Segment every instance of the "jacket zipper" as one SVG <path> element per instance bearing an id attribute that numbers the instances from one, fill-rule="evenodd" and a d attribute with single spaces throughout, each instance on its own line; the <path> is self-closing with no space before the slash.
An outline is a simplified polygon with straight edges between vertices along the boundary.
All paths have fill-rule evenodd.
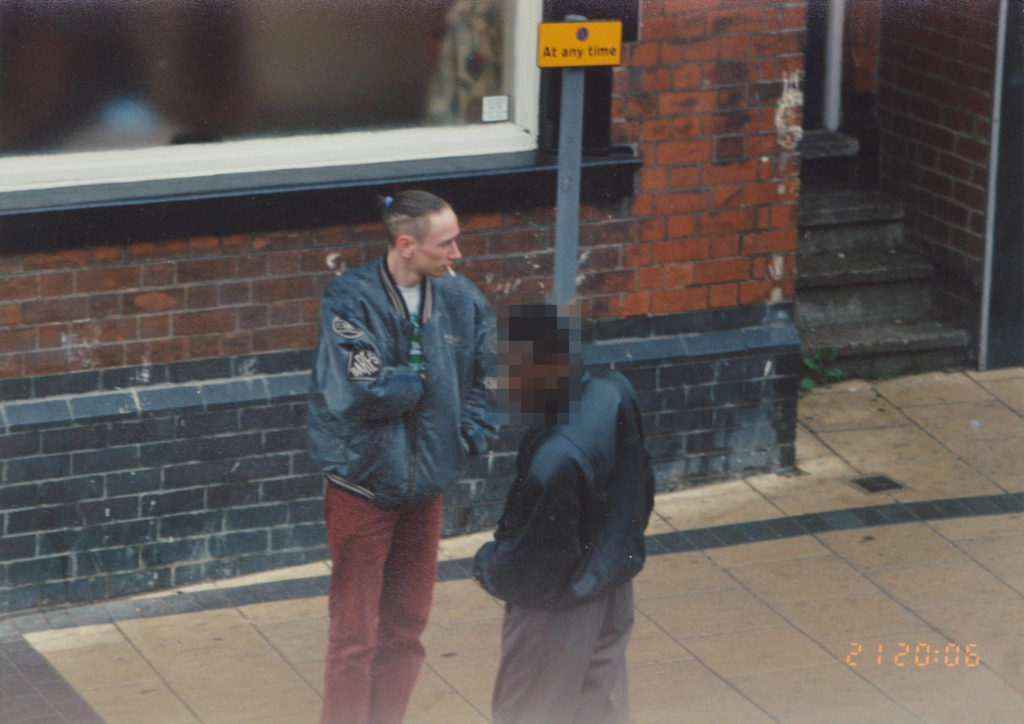
<path id="1" fill-rule="evenodd" d="M 411 448 L 409 470 L 409 481 L 406 494 L 407 500 L 411 497 L 414 487 L 415 480 L 414 475 L 415 465 L 417 450 L 417 432 L 415 423 L 413 423 L 410 437 L 411 441 Z"/>
<path id="2" fill-rule="evenodd" d="M 416 416 L 416 406 L 408 412 L 410 446 L 409 477 L 406 493 L 407 502 L 411 497 L 415 486 L 415 465 L 417 453 L 417 447 L 418 429 Z M 406 362 L 408 365 L 408 358 Z"/>
<path id="3" fill-rule="evenodd" d="M 409 466 L 409 479 L 406 491 L 406 501 L 411 498 L 415 485 L 415 465 L 417 449 L 417 427 L 414 418 L 415 410 L 409 412 L 411 448 Z M 386 262 L 382 261 L 382 267 L 385 275 L 384 279 L 385 285 L 392 297 L 392 301 L 400 317 L 405 320 L 409 320 L 408 312 L 403 299 L 396 289 L 392 289 L 392 282 L 386 268 Z M 422 289 L 421 308 L 429 317 L 430 301 L 430 290 L 429 283 L 425 283 Z M 405 349 L 405 363 L 409 364 L 409 357 L 408 350 L 411 343 L 411 338 L 408 344 L 403 345 Z"/>

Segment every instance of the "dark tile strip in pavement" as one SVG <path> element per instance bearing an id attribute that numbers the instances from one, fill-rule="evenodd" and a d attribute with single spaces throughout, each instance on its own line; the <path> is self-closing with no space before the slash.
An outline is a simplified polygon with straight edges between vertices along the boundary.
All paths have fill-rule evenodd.
<path id="1" fill-rule="evenodd" d="M 911 522 L 1024 512 L 1024 492 L 992 495 L 884 504 L 664 533 L 646 536 L 648 555 L 655 555 L 717 548 L 825 532 Z M 299 598 L 326 595 L 329 578 L 325 575 L 228 588 L 174 593 L 163 597 L 105 602 L 65 609 L 33 613 L 9 619 L 7 625 L 21 633 L 217 609 Z M 468 579 L 472 577 L 472 558 L 440 561 L 437 578 L 439 582 Z"/>
<path id="2" fill-rule="evenodd" d="M 0 724 L 104 724 L 101 718 L 23 638 L 24 633 L 241 606 L 259 603 L 327 595 L 328 575 L 220 589 L 175 593 L 163 597 L 133 600 L 120 600 L 17 616 L 0 623 Z M 824 532 L 912 522 L 1024 512 L 1024 493 L 1003 494 L 876 505 L 650 535 L 645 539 L 649 556 L 724 547 Z M 439 561 L 438 582 L 464 580 L 472 577 L 472 559 Z"/>
<path id="3" fill-rule="evenodd" d="M 731 524 L 700 529 L 673 532 L 647 536 L 648 553 L 657 554 L 659 545 L 669 552 L 707 549 L 809 534 L 912 522 L 1024 512 L 1024 493 L 1007 493 L 994 495 L 895 503 L 830 511 L 773 519 Z"/>
<path id="4" fill-rule="evenodd" d="M 48 662 L 10 624 L 0 624 L 0 724 L 104 724 L 103 720 Z"/>

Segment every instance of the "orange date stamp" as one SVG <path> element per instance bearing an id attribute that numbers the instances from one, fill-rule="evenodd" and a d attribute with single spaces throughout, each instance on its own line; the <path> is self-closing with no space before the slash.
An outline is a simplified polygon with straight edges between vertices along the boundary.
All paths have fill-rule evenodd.
<path id="1" fill-rule="evenodd" d="M 910 667 L 922 668 L 929 667 L 962 668 L 974 668 L 980 665 L 981 661 L 976 642 L 964 645 L 954 642 L 942 642 L 932 643 L 921 641 L 913 643 L 901 641 L 888 645 L 881 643 L 866 645 L 852 640 L 846 658 L 846 663 L 853 668 L 864 666 L 893 666 L 901 668 Z"/>

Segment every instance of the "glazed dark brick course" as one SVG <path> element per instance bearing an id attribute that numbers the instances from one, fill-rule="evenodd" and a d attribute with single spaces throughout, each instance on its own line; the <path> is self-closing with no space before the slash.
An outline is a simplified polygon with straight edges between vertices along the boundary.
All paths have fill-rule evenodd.
<path id="1" fill-rule="evenodd" d="M 42 432 L 42 453 L 48 453 L 65 452 L 93 448 L 104 448 L 108 445 L 109 431 L 106 426 L 92 426 L 88 427 L 50 430 Z"/>
<path id="2" fill-rule="evenodd" d="M 141 412 L 151 412 L 156 414 L 168 409 L 183 410 L 201 410 L 203 403 L 201 390 L 198 386 L 188 385 L 186 386 L 162 388 L 142 389 L 137 393 Z"/>
<path id="3" fill-rule="evenodd" d="M 162 539 L 173 539 L 192 536 L 203 536 L 217 533 L 224 530 L 224 514 L 220 511 L 209 511 L 205 512 L 162 516 L 159 520 L 158 529 L 158 537 Z"/>
<path id="4" fill-rule="evenodd" d="M 55 375 L 43 377 L 35 380 L 31 395 L 25 396 L 44 397 L 88 393 L 97 389 L 100 377 L 100 371 L 89 371 L 87 372 L 79 372 L 63 375 Z"/>
<path id="5" fill-rule="evenodd" d="M 305 418 L 305 405 L 284 405 L 272 407 L 252 408 L 240 410 L 240 423 L 242 429 L 268 429 L 293 427 L 304 424 Z"/>
<path id="6" fill-rule="evenodd" d="M 126 596 L 167 587 L 171 584 L 171 568 L 162 568 L 154 571 L 138 571 L 127 573 L 121 573 L 110 575 L 107 580 L 107 590 L 110 597 Z"/>
<path id="7" fill-rule="evenodd" d="M 144 545 L 141 549 L 141 558 L 145 568 L 151 568 L 163 566 L 181 561 L 190 561 L 206 557 L 207 549 L 207 541 L 200 539 L 188 539 L 184 540 L 168 541 Z"/>
<path id="8" fill-rule="evenodd" d="M 176 436 L 182 436 L 196 437 L 234 432 L 241 430 L 238 410 L 228 410 L 213 412 L 202 412 L 183 415 L 176 421 Z"/>
<path id="9" fill-rule="evenodd" d="M 41 502 L 60 502 L 85 500 L 103 497 L 104 493 L 104 482 L 102 476 L 95 475 L 86 477 L 70 478 L 46 482 L 39 485 L 39 498 Z"/>
<path id="10" fill-rule="evenodd" d="M 294 501 L 287 504 L 287 519 L 289 523 L 314 522 L 323 520 L 323 506 L 322 501 L 319 496 L 313 499 Z"/>
<path id="11" fill-rule="evenodd" d="M 175 437 L 175 421 L 171 418 L 151 418 L 127 422 L 114 423 L 109 426 L 108 434 L 109 444 L 113 446 L 123 445 L 140 441 L 159 440 L 167 440 Z"/>
<path id="12" fill-rule="evenodd" d="M 103 419 L 119 419 L 127 412 L 133 412 L 137 407 L 131 395 L 124 393 L 108 393 L 101 395 L 83 395 L 85 396 L 70 399 L 72 415 L 76 419 L 88 419 L 93 422 Z"/>
<path id="13" fill-rule="evenodd" d="M 199 511 L 204 509 L 206 489 L 202 488 L 190 488 L 190 489 L 167 493 L 155 493 L 142 496 L 141 501 L 141 509 L 143 514 L 148 517 L 158 517 L 168 514 L 179 513 L 187 511 Z"/>
<path id="14" fill-rule="evenodd" d="M 210 508 L 217 509 L 258 504 L 261 500 L 260 490 L 258 486 L 250 484 L 233 483 L 231 484 L 213 485 L 207 488 L 207 504 Z"/>
<path id="15" fill-rule="evenodd" d="M 310 474 L 290 478 L 263 482 L 261 486 L 262 500 L 267 501 L 277 500 L 282 501 L 292 501 L 315 496 L 322 498 L 324 482 L 321 474 Z"/>
<path id="16" fill-rule="evenodd" d="M 7 461 L 3 464 L 3 474 L 0 481 L 8 483 L 52 477 L 60 477 L 70 474 L 70 455 L 50 455 L 42 456 L 12 459 Z"/>
<path id="17" fill-rule="evenodd" d="M 317 560 L 327 557 L 322 505 L 324 481 L 306 451 L 305 408 L 309 353 L 292 353 L 154 366 L 145 370 L 80 375 L 70 382 L 3 384 L 5 391 L 81 390 L 59 399 L 9 398 L 1 399 L 0 462 L 0 612 L 113 597 Z M 660 490 L 669 490 L 753 471 L 792 466 L 799 346 L 788 322 L 792 307 L 785 304 L 665 317 L 640 317 L 586 325 L 583 332 L 592 344 L 584 353 L 592 367 L 614 367 L 630 379 L 638 393 Z M 522 429 L 503 429 L 491 451 L 470 461 L 464 476 L 446 494 L 443 534 L 464 534 L 496 524 L 515 471 L 515 455 Z M 135 385 L 133 390 L 103 388 L 126 380 Z M 250 375 L 242 379 L 219 379 L 224 373 Z"/>
<path id="18" fill-rule="evenodd" d="M 227 530 L 238 530 L 254 528 L 264 528 L 283 524 L 289 522 L 289 515 L 288 506 L 282 502 L 268 505 L 261 505 L 233 510 L 228 510 L 225 517 L 225 526 Z"/>
<path id="19" fill-rule="evenodd" d="M 4 535 L 8 535 L 36 531 L 44 531 L 68 528 L 78 525 L 79 521 L 75 506 L 70 504 L 55 506 L 43 506 L 30 508 L 23 510 L 15 510 L 4 513 L 5 525 Z"/>
<path id="20" fill-rule="evenodd" d="M 34 455 L 40 452 L 40 442 L 41 434 L 38 432 L 25 432 L 25 433 L 0 436 L 0 460 L 5 460 L 16 457 Z"/>
<path id="21" fill-rule="evenodd" d="M 276 528 L 271 531 L 271 538 L 270 545 L 273 550 L 296 548 L 306 548 L 323 544 L 326 536 L 324 523 L 308 523 L 280 528 Z"/>
<path id="22" fill-rule="evenodd" d="M 303 422 L 301 425 L 289 430 L 272 431 L 265 433 L 263 448 L 266 453 L 275 452 L 295 449 L 299 449 L 305 446 L 307 438 Z"/>
<path id="23" fill-rule="evenodd" d="M 87 502 L 81 502 L 76 505 L 76 509 L 80 523 L 84 526 L 89 526 L 121 520 L 133 520 L 140 517 L 140 498 L 136 496 L 126 496 L 117 498 L 109 498 L 102 500 Z"/>
<path id="24" fill-rule="evenodd" d="M 179 440 L 170 442 L 160 442 L 140 445 L 140 460 L 151 466 L 160 467 L 195 460 L 198 456 L 198 442 L 194 440 Z"/>
<path id="25" fill-rule="evenodd" d="M 267 530 L 234 532 L 213 538 L 209 541 L 210 555 L 216 558 L 233 556 L 240 554 L 267 551 L 270 536 Z"/>
<path id="26" fill-rule="evenodd" d="M 138 546 L 86 551 L 75 555 L 76 572 L 80 575 L 92 575 L 118 571 L 133 570 L 139 568 L 140 558 L 140 550 Z"/>
<path id="27" fill-rule="evenodd" d="M 262 443 L 262 437 L 260 433 L 243 433 L 236 435 L 207 438 L 199 441 L 197 457 L 202 460 L 218 460 L 227 458 L 236 459 L 249 455 L 260 454 Z"/>
<path id="28" fill-rule="evenodd" d="M 166 490 L 193 487 L 197 485 L 206 485 L 223 482 L 227 477 L 232 467 L 232 462 L 225 460 L 217 461 L 192 462 L 167 466 L 162 472 L 162 488 Z"/>
<path id="29" fill-rule="evenodd" d="M 14 586 L 27 583 L 40 582 L 50 580 L 60 580 L 69 577 L 70 569 L 70 558 L 66 556 L 58 556 L 54 557 L 38 558 L 25 561 L 12 562 L 7 565 L 7 578 L 8 584 Z"/>
<path id="30" fill-rule="evenodd" d="M 289 476 L 292 468 L 292 456 L 285 454 L 275 454 L 241 458 L 231 462 L 223 479 L 229 482 L 241 482 L 261 478 L 265 479 Z"/>
<path id="31" fill-rule="evenodd" d="M 149 468 L 137 470 L 106 474 L 106 495 L 112 497 L 133 493 L 145 492 L 157 489 L 161 486 L 160 471 L 156 469 Z"/>
<path id="32" fill-rule="evenodd" d="M 36 550 L 37 535 L 6 536 L 0 549 L 0 561 L 22 559 L 26 559 L 34 557 Z"/>
<path id="33" fill-rule="evenodd" d="M 75 453 L 72 458 L 73 472 L 77 474 L 132 469 L 140 467 L 141 460 L 139 446 L 124 446 L 87 452 Z"/>

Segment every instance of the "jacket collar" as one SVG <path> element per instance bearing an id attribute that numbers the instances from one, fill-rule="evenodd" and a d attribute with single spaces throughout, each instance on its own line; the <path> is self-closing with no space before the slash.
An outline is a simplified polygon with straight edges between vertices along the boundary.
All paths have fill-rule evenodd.
<path id="1" fill-rule="evenodd" d="M 383 255 L 380 260 L 379 271 L 380 280 L 391 303 L 398 315 L 404 319 L 409 319 L 409 314 L 400 291 L 389 270 L 386 263 L 387 256 Z M 422 314 L 421 323 L 429 319 L 432 313 L 432 283 L 429 277 L 425 276 L 421 282 L 422 302 Z"/>

